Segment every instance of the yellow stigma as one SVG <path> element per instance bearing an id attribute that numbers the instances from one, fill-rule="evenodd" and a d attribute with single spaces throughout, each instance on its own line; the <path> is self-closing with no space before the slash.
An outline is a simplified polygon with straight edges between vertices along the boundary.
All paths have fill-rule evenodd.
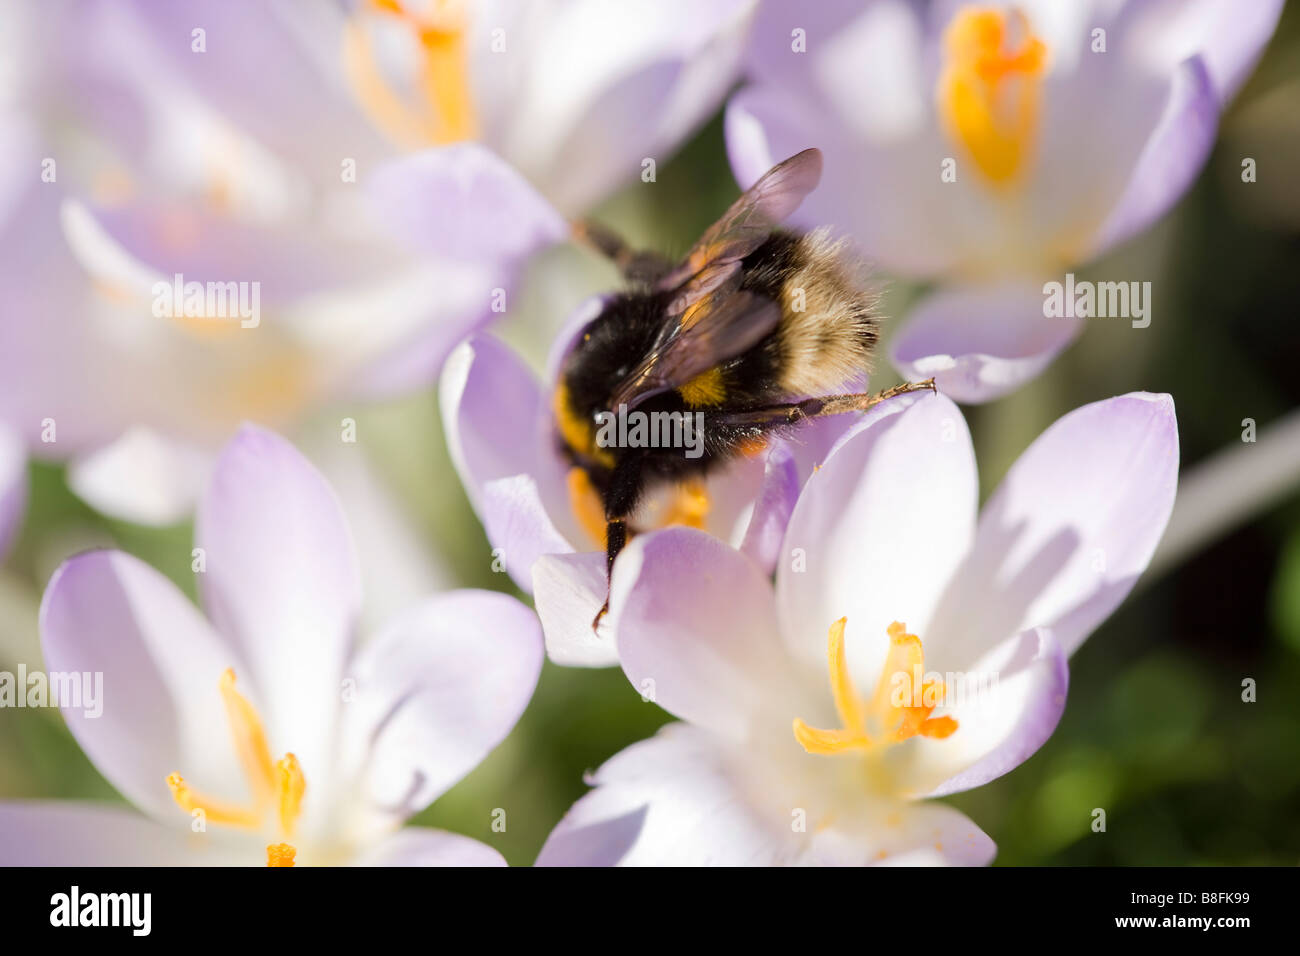
<path id="1" fill-rule="evenodd" d="M 840 618 L 829 629 L 827 655 L 831 690 L 841 728 L 828 730 L 811 727 L 797 717 L 793 722 L 794 737 L 809 754 L 830 755 L 852 750 L 868 751 L 896 744 L 915 736 L 942 739 L 957 730 L 957 722 L 951 717 L 930 717 L 943 693 L 942 683 L 936 680 L 924 681 L 921 686 L 918 705 L 912 695 L 903 694 L 901 702 L 897 693 L 898 675 L 902 675 L 904 687 L 924 673 L 923 649 L 919 637 L 905 632 L 905 625 L 895 622 L 888 628 L 890 647 L 874 696 L 866 703 L 858 697 L 847 667 L 844 639 L 846 618 Z"/>
<path id="2" fill-rule="evenodd" d="M 296 849 L 289 844 L 279 843 L 267 846 L 267 867 L 291 867 L 295 866 Z"/>
<path id="3" fill-rule="evenodd" d="M 1039 124 L 1041 89 L 1047 62 L 1047 46 L 1032 32 L 1023 12 L 966 6 L 956 13 L 944 36 L 944 66 L 937 85 L 938 108 L 948 135 L 966 149 L 984 178 L 1001 187 L 1014 181 L 1027 163 L 1033 149 Z"/>
<path id="4" fill-rule="evenodd" d="M 217 684 L 225 708 L 235 750 L 252 794 L 252 806 L 235 805 L 209 797 L 191 788 L 179 772 L 168 775 L 166 782 L 177 804 L 191 816 L 198 812 L 207 823 L 253 830 L 262 828 L 268 816 L 273 816 L 276 831 L 284 840 L 292 837 L 299 817 L 306 786 L 305 777 L 295 755 L 289 752 L 277 763 L 272 761 L 263 723 L 255 708 L 237 689 L 234 670 L 226 669 Z M 267 847 L 269 866 L 293 866 L 296 849 L 285 842 Z"/>
<path id="5" fill-rule="evenodd" d="M 695 407 L 721 404 L 726 396 L 726 385 L 721 367 L 715 367 L 697 375 L 679 387 L 678 391 L 686 405 Z"/>
<path id="6" fill-rule="evenodd" d="M 413 15 L 400 0 L 368 0 L 368 13 L 394 18 L 408 28 L 418 45 L 420 58 L 418 93 L 421 101 L 413 105 L 392 89 L 375 59 L 370 40 L 359 18 L 349 23 L 344 31 L 343 56 L 345 69 L 361 104 L 376 124 L 401 145 L 412 149 L 472 139 L 479 134 L 471 87 L 467 41 L 467 17 L 462 0 L 437 0 L 430 16 Z"/>
<path id="7" fill-rule="evenodd" d="M 225 707 L 235 749 L 246 778 L 250 784 L 256 805 L 263 808 L 269 803 L 275 790 L 272 759 L 261 720 L 254 707 L 236 688 L 236 678 L 233 669 L 228 668 L 222 674 L 218 685 Z"/>
<path id="8" fill-rule="evenodd" d="M 294 753 L 287 753 L 276 766 L 277 799 L 280 828 L 286 837 L 292 837 L 301 808 L 301 804 L 306 785 L 304 776 Z"/>

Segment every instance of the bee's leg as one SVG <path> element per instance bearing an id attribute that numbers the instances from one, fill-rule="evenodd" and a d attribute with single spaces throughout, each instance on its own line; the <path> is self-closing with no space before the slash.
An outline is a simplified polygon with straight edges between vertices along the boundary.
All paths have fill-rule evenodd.
<path id="1" fill-rule="evenodd" d="M 810 398 L 799 401 L 731 412 L 713 413 L 712 420 L 730 425 L 776 428 L 806 420 L 857 411 L 864 411 L 890 398 L 922 390 L 937 391 L 933 378 L 917 383 L 904 383 L 877 393 L 860 393 Z"/>
<path id="2" fill-rule="evenodd" d="M 904 394 L 927 390 L 938 393 L 934 378 L 930 378 L 918 383 L 903 383 L 874 394 L 864 393 L 831 396 L 819 399 L 808 400 L 821 403 L 821 407 L 806 417 L 823 417 L 857 411 L 864 411 L 888 399 Z"/>
<path id="3" fill-rule="evenodd" d="M 606 593 L 604 602 L 592 623 L 593 631 L 597 630 L 602 619 L 609 611 L 612 571 L 616 559 L 627 543 L 630 517 L 642 492 L 644 477 L 642 457 L 638 455 L 630 455 L 619 460 L 612 474 L 604 496 L 606 527 L 605 531 L 606 549 Z"/>
<path id="4" fill-rule="evenodd" d="M 630 282 L 652 284 L 672 270 L 674 264 L 657 253 L 633 249 L 615 232 L 600 224 L 590 220 L 578 220 L 571 225 L 573 237 L 611 260 Z"/>
<path id="5" fill-rule="evenodd" d="M 610 586 L 612 579 L 612 570 L 617 556 L 626 545 L 627 537 L 627 520 L 622 517 L 608 519 L 606 526 L 606 593 L 604 601 L 592 623 L 592 631 L 597 631 L 600 623 L 604 616 L 608 613 L 610 604 Z"/>

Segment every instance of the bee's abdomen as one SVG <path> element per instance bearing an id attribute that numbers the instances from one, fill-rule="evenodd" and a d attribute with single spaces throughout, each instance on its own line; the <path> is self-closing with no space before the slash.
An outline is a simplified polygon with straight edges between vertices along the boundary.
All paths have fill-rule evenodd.
<path id="1" fill-rule="evenodd" d="M 828 230 L 820 229 L 804 235 L 777 232 L 747 260 L 745 286 L 775 299 L 782 307 L 782 321 L 763 346 L 769 375 L 778 392 L 789 397 L 833 393 L 868 371 L 878 337 L 876 297 L 865 288 L 864 266 L 851 255 L 845 242 L 832 240 Z"/>

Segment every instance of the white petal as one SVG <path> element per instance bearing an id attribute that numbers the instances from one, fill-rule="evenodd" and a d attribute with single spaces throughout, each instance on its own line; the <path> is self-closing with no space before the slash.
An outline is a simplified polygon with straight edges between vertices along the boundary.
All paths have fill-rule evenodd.
<path id="1" fill-rule="evenodd" d="M 427 600 L 400 617 L 361 654 L 346 675 L 356 683 L 346 700 L 345 719 L 365 747 L 364 764 L 368 798 L 383 816 L 404 818 L 420 810 L 476 766 L 512 729 L 532 696 L 542 663 L 541 633 L 534 613 L 512 597 L 494 592 L 459 589 Z"/>
<path id="2" fill-rule="evenodd" d="M 945 594 L 925 646 L 949 667 L 962 668 L 1010 635 L 1038 626 L 1049 627 L 1068 655 L 1098 626 L 1127 595 L 1153 555 L 1171 513 L 1177 482 L 1179 451 L 1174 404 L 1168 395 L 1133 393 L 1078 408 L 1053 424 L 1022 454 L 984 507 L 973 546 Z"/>
<path id="3" fill-rule="evenodd" d="M 49 866 L 68 867 L 215 866 L 255 865 L 265 862 L 242 852 L 238 847 L 192 833 L 186 825 L 168 827 L 126 808 L 82 802 L 0 802 L 0 864 L 9 867 Z"/>
<path id="4" fill-rule="evenodd" d="M 406 827 L 369 849 L 353 861 L 354 866 L 413 867 L 425 866 L 444 867 L 498 867 L 507 865 L 501 854 L 493 848 L 474 839 L 450 832 L 420 827 Z"/>
<path id="5" fill-rule="evenodd" d="M 109 781 L 138 806 L 164 819 L 186 819 L 175 804 L 165 781 L 169 773 L 180 772 L 192 786 L 226 800 L 241 801 L 248 797 L 230 742 L 230 732 L 219 689 L 222 671 L 242 664 L 236 650 L 221 640 L 181 592 L 158 572 L 137 559 L 121 552 L 98 551 L 81 554 L 64 563 L 50 580 L 41 607 L 42 643 L 47 671 L 81 678 L 82 706 L 62 706 L 63 715 L 81 747 Z"/>
<path id="6" fill-rule="evenodd" d="M 956 695 L 952 706 L 943 711 L 957 720 L 958 729 L 945 739 L 916 738 L 904 747 L 903 772 L 918 795 L 940 796 L 980 786 L 1016 768 L 1038 750 L 1054 731 L 1064 710 L 1068 685 L 1068 670 L 1064 652 L 1048 630 L 1038 628 L 1010 638 L 988 652 L 967 671 L 954 678 L 944 674 L 946 692 Z"/>
<path id="7" fill-rule="evenodd" d="M 20 524 L 27 496 L 26 454 L 18 435 L 0 423 L 0 561 L 2 561 Z"/>
<path id="8" fill-rule="evenodd" d="M 289 442 L 264 429 L 246 425 L 221 454 L 196 521 L 195 545 L 203 549 L 207 569 L 199 575 L 200 591 L 213 624 L 241 651 L 251 673 L 240 676 L 244 693 L 258 706 L 268 729 L 273 752 L 294 751 L 309 779 L 330 765 L 329 747 L 337 716 L 343 664 L 352 651 L 361 600 L 360 575 L 352 540 L 337 499 L 316 469 Z"/>
<path id="9" fill-rule="evenodd" d="M 597 552 L 548 554 L 536 560 L 532 570 L 535 605 L 542 623 L 548 657 L 555 663 L 568 666 L 600 667 L 615 666 L 618 662 L 613 620 L 607 616 L 598 633 L 593 632 L 592 623 L 604 601 L 607 589 L 605 554 Z"/>
<path id="10" fill-rule="evenodd" d="M 636 537 L 620 556 L 615 566 L 611 602 L 620 661 L 635 689 L 678 717 L 735 739 L 744 738 L 751 719 L 765 710 L 776 695 L 797 710 L 797 696 L 776 626 L 772 588 L 767 576 L 751 560 L 702 531 L 675 528 Z"/>
<path id="11" fill-rule="evenodd" d="M 707 732 L 682 724 L 670 724 L 652 738 L 629 747 L 607 762 L 593 777 L 594 790 L 579 800 L 552 832 L 536 862 L 538 866 L 660 865 L 665 866 L 859 865 L 891 861 L 916 862 L 918 852 L 933 851 L 942 861 L 968 865 L 987 864 L 994 854 L 993 843 L 973 823 L 953 809 L 933 803 L 894 807 L 877 826 L 852 829 L 816 828 L 811 820 L 804 831 L 793 826 L 800 808 L 782 805 L 745 762 L 744 752 L 721 743 Z"/>
<path id="12" fill-rule="evenodd" d="M 871 687 L 885 658 L 888 625 L 898 620 L 923 639 L 949 576 L 969 548 L 975 518 L 977 479 L 970 437 L 959 409 L 944 395 L 927 395 L 914 400 L 894 400 L 872 410 L 834 449 L 822 467 L 808 481 L 791 518 L 777 575 L 777 606 L 782 632 L 794 655 L 817 674 L 825 674 L 827 629 L 840 617 L 846 617 L 847 658 L 859 687 Z"/>
<path id="13" fill-rule="evenodd" d="M 103 513 L 119 519 L 147 525 L 164 525 L 180 522 L 191 514 L 212 462 L 210 454 L 143 427 L 133 427 L 108 446 L 73 460 L 68 473 L 68 484 L 78 496 Z"/>

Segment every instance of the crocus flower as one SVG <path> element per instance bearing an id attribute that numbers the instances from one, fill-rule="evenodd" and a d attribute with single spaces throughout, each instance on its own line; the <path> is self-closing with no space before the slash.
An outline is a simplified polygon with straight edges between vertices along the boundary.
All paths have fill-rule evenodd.
<path id="1" fill-rule="evenodd" d="M 199 0 L 178 7 L 135 4 L 163 62 L 235 125 L 296 166 L 336 173 L 340 157 L 354 157 L 362 170 L 396 154 L 475 140 L 517 169 L 566 215 L 576 214 L 640 175 L 646 158 L 661 162 L 714 112 L 737 78 L 755 0 L 730 0 L 702 5 L 685 0 L 634 0 L 612 5 L 600 0 L 555 0 L 523 4 L 510 0 L 358 0 L 312 8 Z M 205 30 L 206 50 L 192 53 L 191 33 Z"/>
<path id="2" fill-rule="evenodd" d="M 542 646 L 534 614 L 510 596 L 460 590 L 430 598 L 395 620 L 363 648 L 354 647 L 361 592 L 349 531 L 330 487 L 293 447 L 271 432 L 248 426 L 223 451 L 197 518 L 195 561 L 206 618 L 164 576 L 126 553 L 96 550 L 70 559 L 55 573 L 44 596 L 40 621 L 45 662 L 50 672 L 103 674 L 100 714 L 64 705 L 64 717 L 88 757 L 137 810 L 81 804 L 0 803 L 0 856 L 6 864 L 502 864 L 498 852 L 467 837 L 399 825 L 466 774 L 510 731 L 531 697 L 541 666 Z"/>
<path id="3" fill-rule="evenodd" d="M 565 221 L 516 172 L 472 143 L 447 147 L 436 172 L 421 168 L 417 184 L 397 171 L 383 181 L 399 192 L 432 187 L 447 206 L 510 217 L 515 228 L 505 235 L 460 212 L 444 221 L 441 235 L 450 247 L 433 254 L 389 225 L 379 192 L 345 177 L 344 157 L 327 154 L 332 182 L 265 149 L 248 130 L 233 125 L 160 61 L 125 5 L 56 2 L 40 17 L 23 8 L 5 39 L 22 48 L 0 93 L 0 134 L 12 173 L 0 209 L 0 281 L 7 291 L 0 319 L 0 418 L 25 437 L 32 455 L 69 462 L 69 484 L 105 513 L 141 523 L 170 523 L 188 515 L 216 452 L 243 419 L 294 432 L 324 407 L 428 386 L 451 347 L 490 317 L 495 291 L 511 286 L 528 251 L 568 235 Z M 94 36 L 92 56 L 63 49 L 68 36 Z M 190 57 L 209 62 L 191 47 L 189 29 L 175 39 Z M 504 237 L 490 246 L 480 240 L 490 233 Z"/>
<path id="4" fill-rule="evenodd" d="M 748 186 L 778 158 L 815 144 L 825 153 L 823 184 L 792 218 L 796 222 L 836 225 L 854 237 L 867 255 L 897 275 L 942 283 L 940 290 L 922 300 L 892 343 L 892 359 L 906 378 L 936 377 L 941 389 L 961 401 L 982 401 L 1007 392 L 1040 372 L 1081 328 L 1074 316 L 1045 318 L 1045 286 L 1141 231 L 1170 208 L 1195 179 L 1214 141 L 1219 114 L 1249 73 L 1279 19 L 1282 1 L 1128 2 L 908 3 L 897 0 L 840 0 L 806 6 L 772 0 L 761 7 L 747 66 L 752 83 L 731 99 L 727 115 L 728 150 L 738 180 Z M 1138 276 L 1114 275 L 1104 279 L 1130 282 Z"/>
<path id="5" fill-rule="evenodd" d="M 976 519 L 977 479 L 971 444 L 960 411 L 943 395 L 892 401 L 864 416 L 807 482 L 788 525 L 774 582 L 746 556 L 697 531 L 671 528 L 635 539 L 615 568 L 611 609 L 623 668 L 636 690 L 682 720 L 611 758 L 593 777 L 594 789 L 575 804 L 545 845 L 538 863 L 722 864 L 920 862 L 986 863 L 995 846 L 975 825 L 951 808 L 919 800 L 977 787 L 1026 761 L 1051 734 L 1065 707 L 1068 656 L 1119 604 L 1149 561 L 1171 512 L 1177 478 L 1178 442 L 1172 400 L 1164 395 L 1134 393 L 1078 408 L 1051 426 L 1021 456 Z"/>
<path id="6" fill-rule="evenodd" d="M 461 345 L 448 360 L 441 381 L 441 408 L 451 457 L 491 543 L 497 569 L 506 571 L 521 588 L 532 593 L 543 626 L 548 654 L 557 663 L 581 666 L 609 666 L 617 663 L 613 631 L 604 625 L 594 634 L 591 623 L 607 594 L 603 508 L 561 452 L 555 421 L 554 390 L 562 360 L 582 328 L 596 316 L 604 301 L 596 297 L 578 309 L 555 341 L 544 386 L 518 356 L 490 334 L 482 334 Z M 697 527 L 735 545 L 770 572 L 801 481 L 846 423 L 828 418 L 808 425 L 794 441 L 773 441 L 766 451 L 712 472 L 700 487 L 664 490 L 636 517 L 640 528 L 677 524 Z"/>

